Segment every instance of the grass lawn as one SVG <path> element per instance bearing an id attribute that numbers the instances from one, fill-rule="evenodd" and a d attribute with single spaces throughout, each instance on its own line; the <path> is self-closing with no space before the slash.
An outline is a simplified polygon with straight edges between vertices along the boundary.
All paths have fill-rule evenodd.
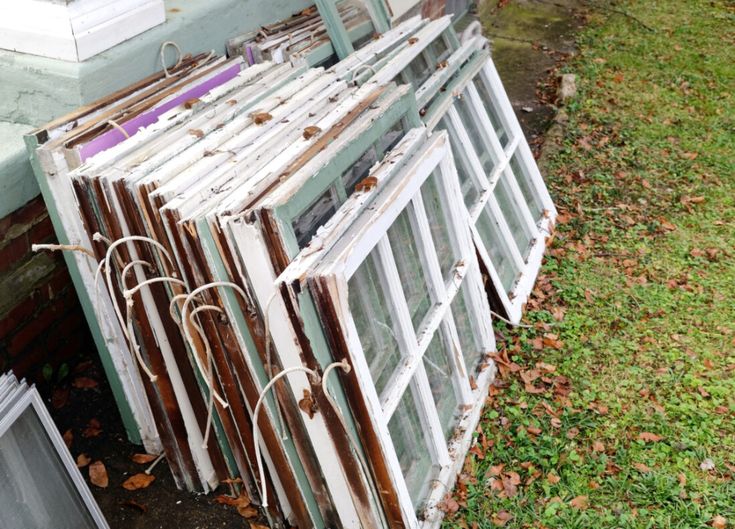
<path id="1" fill-rule="evenodd" d="M 735 3 L 722 0 L 642 0 L 614 4 L 622 13 L 592 8 L 589 24 L 579 37 L 580 53 L 565 69 L 578 75 L 579 93 L 568 109 L 569 125 L 562 148 L 543 170 L 560 210 L 560 222 L 525 320 L 532 328 L 503 328 L 497 360 L 502 374 L 492 391 L 473 447 L 452 499 L 447 499 L 445 527 L 656 528 L 735 527 Z"/>

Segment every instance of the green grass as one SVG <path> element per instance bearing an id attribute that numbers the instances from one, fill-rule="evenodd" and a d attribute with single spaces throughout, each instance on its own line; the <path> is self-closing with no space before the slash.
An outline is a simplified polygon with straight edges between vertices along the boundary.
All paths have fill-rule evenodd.
<path id="1" fill-rule="evenodd" d="M 735 528 L 735 3 L 724 1 L 639 1 L 615 5 L 634 17 L 597 9 L 579 37 L 580 53 L 565 69 L 577 74 L 580 92 L 568 109 L 570 120 L 563 147 L 544 170 L 562 217 L 526 317 L 534 329 L 502 329 L 499 357 L 507 360 L 477 432 L 477 444 L 467 460 L 454 495 L 461 509 L 448 515 L 443 527 L 634 528 L 689 528 L 721 526 L 723 516 Z M 532 382 L 541 393 L 532 393 L 523 380 L 536 377 Z M 655 434 L 657 440 L 641 440 L 640 433 Z M 656 30 L 647 31 L 635 18 Z"/>

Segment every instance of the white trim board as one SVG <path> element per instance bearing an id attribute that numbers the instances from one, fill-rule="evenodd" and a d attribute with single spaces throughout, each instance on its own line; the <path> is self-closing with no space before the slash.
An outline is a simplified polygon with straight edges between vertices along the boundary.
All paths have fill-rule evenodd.
<path id="1" fill-rule="evenodd" d="M 14 0 L 11 6 L 7 6 L 0 21 L 0 48 L 74 62 L 81 62 L 164 22 L 165 18 L 164 0 L 76 0 L 72 2 L 59 3 L 40 0 Z"/>

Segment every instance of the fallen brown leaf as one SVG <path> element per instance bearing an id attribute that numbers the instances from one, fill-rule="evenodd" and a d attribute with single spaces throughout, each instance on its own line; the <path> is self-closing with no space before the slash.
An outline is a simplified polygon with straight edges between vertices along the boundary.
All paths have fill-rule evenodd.
<path id="1" fill-rule="evenodd" d="M 304 139 L 309 139 L 321 132 L 321 129 L 317 126 L 308 126 L 304 128 L 303 135 Z"/>
<path id="2" fill-rule="evenodd" d="M 635 463 L 634 462 L 633 467 L 640 472 L 645 473 L 650 472 L 651 470 L 652 469 L 643 463 Z"/>
<path id="3" fill-rule="evenodd" d="M 305 413 L 312 419 L 316 413 L 316 403 L 308 389 L 303 389 L 303 397 L 298 403 L 299 408 Z"/>
<path id="4" fill-rule="evenodd" d="M 90 482 L 95 485 L 101 488 L 108 488 L 109 480 L 105 465 L 100 461 L 96 461 L 89 466 L 89 472 Z"/>
<path id="5" fill-rule="evenodd" d="M 506 511 L 502 510 L 492 516 L 492 521 L 494 525 L 499 526 L 504 526 L 508 521 L 512 519 L 512 515 Z"/>
<path id="6" fill-rule="evenodd" d="M 137 453 L 130 457 L 132 461 L 138 464 L 146 464 L 152 462 L 159 456 L 148 454 L 141 453 Z"/>
<path id="7" fill-rule="evenodd" d="M 82 468 L 86 466 L 91 462 L 91 458 L 86 454 L 82 453 L 78 455 L 76 460 L 76 464 L 78 468 Z"/>
<path id="8" fill-rule="evenodd" d="M 54 409 L 60 409 L 64 407 L 67 403 L 70 392 L 68 387 L 64 388 L 60 388 L 54 389 L 51 399 L 51 403 Z"/>
<path id="9" fill-rule="evenodd" d="M 598 452 L 604 452 L 605 450 L 605 446 L 603 442 L 599 441 L 595 441 L 593 444 L 593 451 Z"/>
<path id="10" fill-rule="evenodd" d="M 122 487 L 130 491 L 146 488 L 155 480 L 155 476 L 153 475 L 143 473 L 139 473 L 132 476 L 122 483 Z"/>
<path id="11" fill-rule="evenodd" d="M 90 377 L 77 377 L 72 381 L 72 386 L 78 389 L 89 389 L 94 388 L 98 386 L 98 382 Z"/>
<path id="12" fill-rule="evenodd" d="M 214 501 L 220 504 L 231 506 L 236 508 L 239 514 L 244 518 L 252 518 L 258 515 L 258 511 L 256 507 L 251 506 L 251 501 L 247 495 L 241 495 L 235 498 L 225 495 L 221 495 L 214 498 Z"/>
<path id="13" fill-rule="evenodd" d="M 569 505 L 574 508 L 580 510 L 584 510 L 588 508 L 589 501 L 588 496 L 584 495 L 580 495 L 570 500 Z"/>
<path id="14" fill-rule="evenodd" d="M 638 435 L 638 439 L 642 440 L 646 442 L 656 442 L 660 441 L 664 438 L 663 437 L 653 433 L 649 432 L 642 432 Z"/>
<path id="15" fill-rule="evenodd" d="M 710 524 L 714 529 L 724 529 L 727 527 L 728 523 L 727 519 L 722 516 L 718 515 L 714 517 L 711 519 Z"/>
<path id="16" fill-rule="evenodd" d="M 551 485 L 559 483 L 561 479 L 558 475 L 554 474 L 548 474 L 546 479 Z"/>
<path id="17" fill-rule="evenodd" d="M 255 124 L 258 125 L 262 124 L 272 119 L 272 115 L 267 112 L 256 112 L 251 115 L 251 116 Z"/>
<path id="18" fill-rule="evenodd" d="M 73 433 L 71 429 L 65 431 L 62 437 L 67 447 L 68 448 L 72 448 L 71 447 L 73 440 Z"/>
<path id="19" fill-rule="evenodd" d="M 143 504 L 139 503 L 134 500 L 128 500 L 124 502 L 123 501 L 122 505 L 131 509 L 139 511 L 140 513 L 144 513 L 147 512 L 147 506 Z"/>
<path id="20" fill-rule="evenodd" d="M 101 424 L 96 418 L 92 418 L 88 423 L 86 428 L 82 432 L 82 436 L 85 438 L 90 438 L 99 436 L 102 432 Z"/>

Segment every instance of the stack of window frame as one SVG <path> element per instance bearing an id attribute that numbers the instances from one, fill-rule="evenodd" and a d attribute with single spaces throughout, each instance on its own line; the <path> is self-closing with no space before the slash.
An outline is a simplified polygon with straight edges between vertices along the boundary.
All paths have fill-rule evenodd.
<path id="1" fill-rule="evenodd" d="M 489 275 L 492 307 L 518 322 L 535 277 L 556 214 L 481 37 L 460 45 L 447 16 L 431 22 L 411 18 L 327 70 L 264 63 L 253 66 L 168 110 L 124 141 L 73 158 L 101 134 L 86 139 L 74 152 L 68 140 L 81 113 L 46 128 L 61 138 L 37 149 L 40 179 L 70 243 L 93 248 L 96 260 L 117 256 L 95 316 L 115 331 L 117 364 L 128 377 L 136 351 L 142 358 L 144 376 L 132 369 L 149 402 L 175 477 L 182 452 L 189 452 L 193 465 L 178 481 L 180 486 L 207 491 L 225 477 L 240 476 L 249 496 L 268 505 L 267 514 L 275 527 L 435 527 L 442 519 L 437 504 L 453 482 L 468 448 L 494 368 L 486 355 L 494 350 L 491 311 L 480 273 Z M 92 298 L 94 262 L 82 255 L 85 277 L 76 288 Z M 107 103 L 123 117 L 134 88 Z M 180 436 L 160 410 L 169 405 L 179 410 Z M 208 406 L 213 406 L 213 433 L 207 446 L 202 445 Z M 32 135 L 31 146 L 49 134 L 45 130 Z M 213 79 L 233 64 L 217 64 Z M 168 398 L 161 394 L 160 383 L 168 384 Z M 149 370 L 160 380 L 147 380 Z"/>
<path id="2" fill-rule="evenodd" d="M 335 62 L 337 55 L 334 45 L 328 34 L 327 26 L 316 6 L 311 6 L 289 18 L 228 40 L 226 45 L 228 56 L 240 55 L 251 65 L 266 61 L 278 63 L 289 61 L 294 62 L 304 59 L 311 67 L 330 62 Z M 358 0 L 342 0 L 337 2 L 333 11 L 345 33 L 351 48 L 356 49 L 373 37 L 374 29 L 371 19 L 363 4 Z"/>

